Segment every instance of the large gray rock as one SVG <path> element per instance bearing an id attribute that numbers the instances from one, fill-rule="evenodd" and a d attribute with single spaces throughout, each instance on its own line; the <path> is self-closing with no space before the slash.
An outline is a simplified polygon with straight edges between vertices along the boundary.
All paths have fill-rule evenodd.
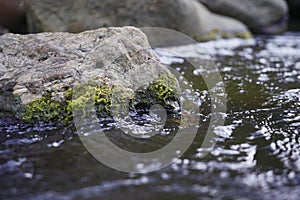
<path id="1" fill-rule="evenodd" d="M 76 34 L 64 33 L 45 33 L 25 35 L 7 34 L 0 36 L 0 115 L 12 114 L 27 120 L 40 120 L 53 121 L 65 119 L 70 119 L 73 105 L 81 107 L 85 98 L 94 98 L 99 112 L 110 112 L 110 108 L 128 106 L 128 102 L 133 102 L 141 97 L 136 94 L 143 95 L 143 102 L 152 100 L 165 102 L 170 98 L 174 98 L 176 87 L 176 80 L 165 66 L 161 64 L 149 46 L 146 36 L 138 29 L 131 27 L 123 28 L 105 28 Z M 147 99 L 148 92 L 151 99 Z M 78 92 L 73 92 L 76 87 Z M 125 104 L 120 106 L 120 102 Z"/>
<path id="2" fill-rule="evenodd" d="M 253 32 L 258 33 L 279 33 L 283 31 L 287 28 L 288 18 L 288 7 L 285 0 L 281 0 L 198 0 L 209 8 L 213 12 L 232 17 L 237 19 L 241 21 L 247 25 Z"/>
<path id="3" fill-rule="evenodd" d="M 223 37 L 242 36 L 246 37 L 251 35 L 245 25 L 238 21 L 230 18 L 213 14 L 206 8 L 196 0 L 128 0 L 124 1 L 116 0 L 44 0 L 26 0 L 27 21 L 31 32 L 59 31 L 78 32 L 85 30 L 111 26 L 120 26 L 131 25 L 141 27 L 164 27 L 179 31 L 197 39 L 202 40 L 213 39 L 219 37 Z"/>

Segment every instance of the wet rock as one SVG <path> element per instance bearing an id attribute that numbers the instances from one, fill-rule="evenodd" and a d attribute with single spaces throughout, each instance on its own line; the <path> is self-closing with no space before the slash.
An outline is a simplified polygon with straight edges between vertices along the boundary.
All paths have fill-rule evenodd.
<path id="1" fill-rule="evenodd" d="M 125 107 L 138 98 L 136 93 L 143 94 L 143 99 L 146 103 L 151 100 L 165 102 L 175 94 L 176 80 L 164 65 L 160 63 L 148 44 L 147 37 L 138 29 L 130 27 L 122 28 L 106 28 L 83 32 L 78 34 L 64 33 L 45 33 L 25 35 L 7 34 L 0 36 L 0 94 L 1 100 L 0 115 L 12 114 L 26 120 L 41 120 L 50 121 L 70 119 L 74 107 L 82 108 L 89 99 L 94 99 L 93 105 L 97 107 L 95 111 L 109 113 L 113 107 Z"/>
<path id="2" fill-rule="evenodd" d="M 198 0 L 205 5 L 213 12 L 232 17 L 242 21 L 244 23 L 255 33 L 280 33 L 287 28 L 288 18 L 288 8 L 286 2 L 283 0 L 253 0 L 249 1 L 241 0 Z"/>
<path id="3" fill-rule="evenodd" d="M 80 0 L 27 0 L 26 7 L 28 24 L 30 32 L 58 31 L 79 32 L 85 30 L 93 29 L 101 27 L 131 25 L 141 27 L 164 27 L 179 31 L 199 40 L 203 40 L 214 39 L 220 37 L 231 37 L 236 36 L 245 37 L 249 37 L 250 33 L 244 24 L 234 19 L 218 15 L 212 13 L 200 3 L 195 0 L 142 0 L 128 0 L 124 1 L 116 0 L 88 0 L 84 1 Z"/>

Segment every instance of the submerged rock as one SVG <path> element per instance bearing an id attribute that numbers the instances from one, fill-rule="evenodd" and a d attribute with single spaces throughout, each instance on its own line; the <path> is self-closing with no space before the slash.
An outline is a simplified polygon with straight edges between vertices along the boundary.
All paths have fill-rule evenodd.
<path id="1" fill-rule="evenodd" d="M 128 109 L 136 104 L 159 103 L 167 105 L 170 99 L 175 100 L 177 83 L 175 78 L 166 67 L 161 64 L 149 45 L 146 36 L 138 29 L 130 27 L 122 28 L 106 28 L 83 32 L 78 34 L 64 33 L 45 33 L 25 35 L 7 34 L 0 36 L 0 97 L 1 101 L 0 110 L 0 115 L 13 115 L 28 121 L 33 120 L 53 121 L 68 120 L 72 119 L 72 110 L 81 110 L 83 117 L 85 105 L 92 100 L 92 105 L 96 107 L 97 115 L 110 115 L 112 110 Z M 143 102 L 136 102 L 142 98 Z"/>
<path id="2" fill-rule="evenodd" d="M 247 1 L 243 0 L 197 0 L 203 3 L 213 12 L 232 17 L 242 21 L 244 23 L 255 33 L 264 33 L 269 34 L 276 33 L 280 33 L 286 30 L 288 22 L 288 7 L 286 1 L 282 0 L 251 0 Z"/>
<path id="3" fill-rule="evenodd" d="M 247 37 L 251 36 L 247 28 L 243 23 L 231 18 L 214 14 L 196 0 L 142 0 L 128 0 L 124 1 L 116 0 L 44 0 L 27 0 L 26 4 L 27 20 L 30 32 L 43 32 L 48 31 L 53 32 L 57 31 L 80 32 L 86 30 L 102 27 L 131 25 L 141 27 L 163 27 L 179 31 L 192 37 L 199 40 L 205 40 L 214 39 L 220 37 L 232 37 L 236 36 L 243 37 Z"/>

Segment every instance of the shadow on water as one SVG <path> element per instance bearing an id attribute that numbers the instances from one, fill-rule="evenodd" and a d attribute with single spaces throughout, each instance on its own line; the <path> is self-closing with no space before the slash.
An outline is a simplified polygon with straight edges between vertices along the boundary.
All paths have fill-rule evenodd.
<path id="1" fill-rule="evenodd" d="M 30 125 L 8 119 L 0 119 L 0 199 L 146 199 L 172 199 L 176 198 L 185 199 L 237 199 L 242 197 L 252 199 L 297 199 L 300 194 L 300 141 L 299 137 L 300 121 L 300 35 L 289 33 L 285 35 L 271 37 L 259 36 L 250 40 L 235 39 L 215 41 L 200 44 L 210 53 L 222 74 L 228 96 L 226 120 L 226 125 L 213 128 L 217 143 L 214 149 L 204 149 L 200 147 L 210 119 L 210 108 L 209 95 L 201 76 L 193 71 L 188 63 L 177 62 L 178 58 L 168 57 L 172 67 L 187 76 L 198 90 L 201 101 L 200 111 L 202 115 L 200 119 L 198 133 L 192 145 L 182 157 L 164 169 L 146 174 L 138 174 L 118 172 L 105 166 L 92 157 L 84 147 L 76 133 L 75 128 L 46 124 Z M 152 139 L 151 143 L 146 139 L 135 139 L 131 141 L 129 136 L 114 128 L 107 129 L 106 134 L 119 146 L 137 152 L 159 148 L 170 141 L 171 136 L 176 134 L 176 119 L 170 117 L 164 133 Z M 193 48 L 186 48 L 185 57 L 194 56 Z M 200 156 L 208 151 L 210 152 L 205 158 Z"/>

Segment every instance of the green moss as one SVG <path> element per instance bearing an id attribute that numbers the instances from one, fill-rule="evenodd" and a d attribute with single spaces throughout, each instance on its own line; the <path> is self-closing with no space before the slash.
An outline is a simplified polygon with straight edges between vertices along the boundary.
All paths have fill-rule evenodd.
<path id="1" fill-rule="evenodd" d="M 237 37 L 232 33 L 227 32 L 223 32 L 221 33 L 222 37 L 223 38 L 227 39 Z"/>
<path id="2" fill-rule="evenodd" d="M 169 99 L 176 99 L 176 95 L 178 92 L 176 87 L 177 83 L 175 78 L 173 77 L 168 76 L 160 75 L 158 80 L 153 83 L 149 86 L 147 90 L 150 92 L 153 92 L 158 100 L 160 100 L 165 104 L 167 104 Z"/>
<path id="3" fill-rule="evenodd" d="M 68 121 L 72 120 L 74 112 L 83 118 L 85 118 L 90 111 L 86 109 L 91 108 L 95 108 L 96 114 L 100 117 L 104 117 L 110 115 L 110 110 L 112 103 L 111 97 L 112 93 L 112 91 L 109 87 L 105 86 L 101 86 L 93 85 L 95 86 L 87 85 L 78 85 L 73 89 L 69 89 L 66 94 L 66 100 L 67 110 L 66 121 Z"/>
<path id="4" fill-rule="evenodd" d="M 198 34 L 200 33 L 195 34 L 194 39 L 200 42 L 204 42 L 206 41 L 218 39 L 218 37 L 223 38 L 232 38 L 237 37 L 241 38 L 248 39 L 252 37 L 252 34 L 249 32 L 231 32 L 233 33 L 218 30 L 216 29 L 215 29 L 211 31 L 206 33 Z"/>
<path id="5" fill-rule="evenodd" d="M 169 109 L 174 109 L 173 105 L 175 105 L 171 102 L 178 101 L 178 98 L 177 93 L 178 95 L 177 82 L 175 78 L 175 77 L 168 76 L 164 75 L 160 75 L 158 79 L 148 86 L 146 90 L 140 91 L 135 94 L 134 101 L 134 106 L 138 105 L 143 107 L 148 108 L 155 104 L 159 104 Z"/>
<path id="6" fill-rule="evenodd" d="M 238 32 L 240 33 L 236 33 L 237 37 L 244 38 L 244 39 L 248 39 L 252 38 L 252 34 L 249 32 Z"/>
<path id="7" fill-rule="evenodd" d="M 72 89 L 68 89 L 65 94 L 65 101 L 61 102 L 53 100 L 52 95 L 49 93 L 45 94 L 41 97 L 29 103 L 24 106 L 20 115 L 21 119 L 22 119 L 28 122 L 33 121 L 47 121 L 45 122 L 53 121 L 51 122 L 63 121 L 67 123 L 71 122 L 73 118 L 73 111 L 82 116 L 82 118 L 86 117 L 86 116 L 89 111 L 87 110 L 88 106 L 93 106 L 96 110 L 97 114 L 100 116 L 109 114 L 111 103 L 109 96 L 111 95 L 111 89 L 105 86 L 96 86 L 84 85 L 80 85 Z"/>
<path id="8" fill-rule="evenodd" d="M 21 118 L 26 121 L 33 121 L 60 122 L 71 123 L 73 119 L 73 113 L 75 113 L 83 119 L 92 111 L 87 109 L 95 109 L 98 118 L 111 116 L 112 105 L 116 109 L 121 111 L 125 107 L 124 104 L 127 103 L 129 107 L 135 104 L 141 103 L 145 105 L 148 104 L 159 103 L 168 106 L 170 100 L 176 100 L 177 91 L 176 86 L 177 83 L 174 77 L 164 75 L 160 75 L 158 79 L 148 86 L 146 90 L 139 92 L 134 96 L 130 96 L 119 89 L 111 88 L 106 85 L 98 85 L 93 83 L 85 84 L 78 84 L 76 87 L 68 89 L 65 93 L 65 100 L 61 102 L 53 100 L 51 93 L 48 93 L 24 106 L 21 114 Z M 130 101 L 128 103 L 128 97 Z"/>
<path id="9" fill-rule="evenodd" d="M 26 121 L 40 120 L 45 121 L 57 121 L 63 119 L 66 112 L 65 107 L 62 103 L 52 100 L 50 95 L 48 94 L 47 94 L 42 97 L 35 100 L 24 106 L 23 110 L 21 113 L 21 118 Z"/>
<path id="10" fill-rule="evenodd" d="M 212 31 L 205 33 L 198 33 L 194 35 L 194 38 L 196 41 L 203 42 L 211 40 L 215 40 L 217 38 L 218 34 L 217 35 L 218 31 L 216 30 L 212 30 Z"/>

